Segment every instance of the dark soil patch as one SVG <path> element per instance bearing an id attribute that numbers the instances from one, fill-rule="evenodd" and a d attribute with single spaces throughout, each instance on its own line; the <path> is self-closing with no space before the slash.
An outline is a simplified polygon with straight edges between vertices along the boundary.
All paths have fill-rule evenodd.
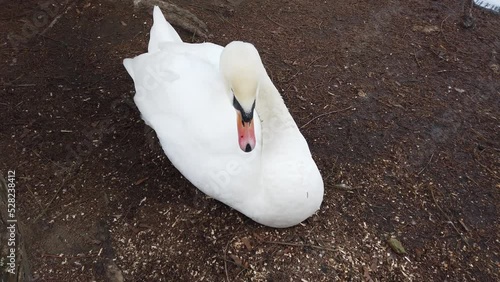
<path id="1" fill-rule="evenodd" d="M 33 279 L 40 281 L 120 281 L 120 274 L 128 281 L 249 281 L 330 281 L 334 280 L 373 281 L 499 281 L 500 101 L 500 16 L 473 7 L 474 28 L 464 28 L 462 1 L 345 1 L 341 3 L 302 1 L 173 1 L 206 22 L 212 35 L 210 41 L 223 45 L 236 39 L 254 43 L 299 126 L 326 112 L 348 109 L 319 117 L 302 129 L 325 180 L 325 200 L 319 213 L 297 227 L 281 230 L 260 226 L 232 209 L 205 196 L 181 176 L 164 155 L 153 133 L 143 123 L 132 101 L 133 85 L 120 61 L 146 51 L 152 9 L 134 6 L 130 1 L 102 1 L 86 0 L 46 6 L 46 22 L 36 1 L 4 2 L 0 11 L 1 39 L 0 66 L 0 170 L 5 178 L 7 169 L 17 170 L 17 206 L 20 231 Z M 396 255 L 385 242 L 395 236 L 405 247 L 407 255 Z M 203 40 L 181 31 L 185 41 Z M 7 247 L 2 239 L 2 252 Z"/>

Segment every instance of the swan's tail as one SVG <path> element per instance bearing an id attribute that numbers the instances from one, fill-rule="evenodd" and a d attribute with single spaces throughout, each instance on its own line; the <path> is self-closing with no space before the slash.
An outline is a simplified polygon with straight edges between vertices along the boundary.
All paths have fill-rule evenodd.
<path id="1" fill-rule="evenodd" d="M 150 39 L 148 47 L 148 53 L 154 52 L 159 50 L 160 43 L 165 42 L 182 42 L 181 38 L 175 30 L 166 20 L 163 14 L 158 6 L 155 6 L 153 13 L 153 25 L 150 32 Z"/>

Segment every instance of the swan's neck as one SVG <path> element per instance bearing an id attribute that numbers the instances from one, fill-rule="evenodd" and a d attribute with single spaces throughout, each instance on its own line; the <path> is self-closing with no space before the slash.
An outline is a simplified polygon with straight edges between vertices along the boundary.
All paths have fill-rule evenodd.
<path id="1" fill-rule="evenodd" d="M 273 143 L 279 143 L 284 140 L 280 137 L 286 136 L 291 131 L 296 131 L 298 130 L 297 126 L 289 112 L 279 92 L 274 85 L 267 74 L 266 72 L 261 81 L 256 104 L 256 110 L 261 120 L 262 136 L 262 144 L 265 144 L 264 148 Z"/>

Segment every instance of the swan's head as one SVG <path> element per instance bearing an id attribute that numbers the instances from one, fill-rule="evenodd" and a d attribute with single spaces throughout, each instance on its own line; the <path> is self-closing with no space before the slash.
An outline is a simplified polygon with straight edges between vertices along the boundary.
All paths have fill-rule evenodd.
<path id="1" fill-rule="evenodd" d="M 235 108 L 237 118 L 238 140 L 240 148 L 245 152 L 249 152 L 253 150 L 256 144 L 253 120 L 256 100 L 259 89 L 260 81 L 263 71 L 263 66 L 258 52 L 252 44 L 239 41 L 235 41 L 228 44 L 224 49 L 221 55 L 220 64 L 220 70 L 226 82 L 226 85 L 231 91 L 233 107 Z"/>

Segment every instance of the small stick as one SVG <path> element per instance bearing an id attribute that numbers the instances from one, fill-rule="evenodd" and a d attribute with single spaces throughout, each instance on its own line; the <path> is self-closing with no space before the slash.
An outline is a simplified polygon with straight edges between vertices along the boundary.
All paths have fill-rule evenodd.
<path id="1" fill-rule="evenodd" d="M 463 241 L 469 246 L 469 244 L 467 240 L 461 233 L 452 221 L 450 217 L 444 211 L 437 202 L 434 195 L 434 190 L 431 186 L 431 195 L 435 205 L 437 206 L 440 211 L 445 217 L 455 230 L 460 236 Z"/>
<path id="2" fill-rule="evenodd" d="M 245 266 L 234 261 L 228 259 L 224 259 L 226 263 L 227 262 L 230 263 L 240 268 L 242 268 L 243 272 L 245 270 L 251 270 Z"/>
<path id="3" fill-rule="evenodd" d="M 227 250 L 229 246 L 229 245 L 232 241 L 234 238 L 230 240 L 229 240 L 226 245 L 226 248 L 224 250 L 224 264 L 226 279 L 227 282 L 230 282 L 230 280 L 227 267 Z"/>
<path id="4" fill-rule="evenodd" d="M 431 162 L 433 158 L 434 154 L 435 153 L 432 153 L 430 158 L 426 165 L 416 174 L 419 175 L 428 167 L 428 166 Z"/>
<path id="5" fill-rule="evenodd" d="M 0 86 L 1 87 L 33 87 L 37 85 L 35 84 L 16 84 L 18 85 L 12 84 L 4 84 Z"/>
<path id="6" fill-rule="evenodd" d="M 417 65 L 420 69 L 421 66 L 420 61 L 419 61 L 417 56 L 417 52 L 416 52 L 414 53 L 413 54 L 413 55 L 417 64 Z"/>
<path id="7" fill-rule="evenodd" d="M 74 6 L 76 2 L 74 2 L 67 6 L 67 7 L 64 12 L 63 12 L 54 18 L 52 22 L 48 25 L 48 27 L 43 30 L 40 34 L 42 36 L 57 23 L 57 22 L 68 10 Z"/>
<path id="8" fill-rule="evenodd" d="M 466 173 L 465 172 L 466 177 L 474 183 L 477 187 L 481 187 L 477 182 Z"/>
<path id="9" fill-rule="evenodd" d="M 483 164 L 479 161 L 476 155 L 474 155 L 474 160 L 481 166 L 485 169 L 495 178 L 500 179 L 500 177 L 496 175 L 496 173 L 490 169 L 490 168 Z"/>
<path id="10" fill-rule="evenodd" d="M 486 144 L 486 146 L 490 147 L 491 148 L 496 151 L 499 151 L 500 153 L 500 149 L 495 147 L 500 147 L 500 145 L 499 145 L 493 141 L 484 136 L 484 135 L 475 129 L 474 128 L 470 128 L 473 132 L 479 136 Z"/>
<path id="11" fill-rule="evenodd" d="M 63 259 L 66 258 L 91 258 L 96 256 L 94 255 L 80 255 L 82 256 L 76 255 L 77 256 L 73 255 L 59 254 L 54 254 L 44 253 L 46 254 L 41 254 L 42 257 L 46 257 L 59 258 Z"/>
<path id="12" fill-rule="evenodd" d="M 462 219 L 457 220 L 459 221 L 459 222 L 465 230 L 465 231 L 470 232 L 470 229 L 467 227 Z"/>
<path id="13" fill-rule="evenodd" d="M 283 245 L 287 246 L 304 247 L 309 247 L 322 250 L 331 251 L 335 252 L 338 251 L 332 248 L 324 247 L 316 245 L 308 244 L 295 243 L 276 241 L 262 241 L 265 243 L 270 244 Z"/>
<path id="14" fill-rule="evenodd" d="M 297 76 L 302 74 L 303 72 L 300 70 L 298 71 L 287 80 L 283 82 L 286 83 L 290 82 L 297 77 Z M 308 64 L 304 70 L 308 70 L 312 65 L 320 59 L 324 57 L 323 56 L 319 56 L 310 63 Z"/>
<path id="15" fill-rule="evenodd" d="M 319 115 L 313 118 L 300 127 L 300 128 L 304 128 L 305 127 L 313 121 L 324 116 L 345 111 L 346 111 L 352 108 L 352 106 L 349 106 L 349 107 L 339 110 L 332 111 L 325 113 Z"/>
<path id="16" fill-rule="evenodd" d="M 41 212 L 34 220 L 33 222 L 35 222 L 43 216 L 47 211 L 53 202 L 56 198 L 57 196 L 64 186 L 65 182 L 66 184 L 66 179 L 64 179 L 58 188 L 58 189 L 52 198 L 46 206 Z"/>
<path id="17" fill-rule="evenodd" d="M 62 41 L 54 39 L 54 38 L 44 35 L 39 35 L 42 37 L 53 41 L 65 47 L 68 47 L 68 44 Z"/>
<path id="18" fill-rule="evenodd" d="M 269 20 L 275 24 L 283 28 L 287 28 L 286 27 L 280 24 L 272 19 L 266 14 L 265 15 L 267 18 Z"/>
<path id="19" fill-rule="evenodd" d="M 29 191 L 37 203 L 40 207 L 42 210 L 43 208 L 43 206 L 39 200 L 33 192 L 29 187 L 28 185 L 27 187 L 28 191 Z"/>
<path id="20" fill-rule="evenodd" d="M 441 35 L 442 35 L 445 41 L 445 42 L 449 44 L 449 41 L 447 39 L 445 33 L 444 35 L 443 27 L 444 23 L 451 15 L 452 14 L 448 14 L 443 20 L 441 23 L 440 28 Z"/>

